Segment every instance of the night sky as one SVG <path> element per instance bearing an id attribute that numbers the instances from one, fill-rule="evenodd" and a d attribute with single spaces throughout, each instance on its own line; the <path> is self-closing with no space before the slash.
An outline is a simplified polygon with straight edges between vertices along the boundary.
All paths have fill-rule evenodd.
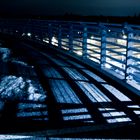
<path id="1" fill-rule="evenodd" d="M 49 15 L 63 15 L 67 13 L 69 14 L 88 15 L 95 15 L 114 16 L 128 16 L 139 15 L 140 13 L 140 0 L 1 0 L 0 3 L 0 14 L 3 15 Z"/>

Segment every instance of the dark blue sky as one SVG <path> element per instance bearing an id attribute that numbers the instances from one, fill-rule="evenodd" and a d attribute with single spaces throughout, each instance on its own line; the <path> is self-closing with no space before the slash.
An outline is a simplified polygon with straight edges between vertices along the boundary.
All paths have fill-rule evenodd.
<path id="1" fill-rule="evenodd" d="M 75 14 L 88 15 L 98 15 L 121 16 L 125 16 L 137 14 L 140 14 L 140 0 L 1 0 L 0 3 L 0 13 L 5 14 L 13 14 L 20 15 L 18 14 L 25 15 L 23 14 L 38 15 L 43 15 L 60 14 L 71 13 Z"/>

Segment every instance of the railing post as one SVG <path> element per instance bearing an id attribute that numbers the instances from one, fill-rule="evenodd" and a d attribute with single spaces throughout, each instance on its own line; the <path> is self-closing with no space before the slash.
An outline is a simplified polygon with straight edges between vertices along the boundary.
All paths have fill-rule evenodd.
<path id="1" fill-rule="evenodd" d="M 52 24 L 50 23 L 49 22 L 48 27 L 49 39 L 49 46 L 52 47 L 52 37 L 53 39 L 52 30 Z"/>
<path id="2" fill-rule="evenodd" d="M 88 27 L 84 26 L 83 37 L 83 42 L 82 55 L 83 59 L 87 59 L 87 36 L 88 38 L 87 33 L 87 28 Z"/>
<path id="3" fill-rule="evenodd" d="M 101 56 L 100 60 L 101 68 L 104 68 L 106 63 L 106 37 L 107 33 L 105 27 L 102 25 L 100 25 L 101 31 Z"/>
<path id="4" fill-rule="evenodd" d="M 69 36 L 69 51 L 70 53 L 73 52 L 73 25 L 71 23 L 70 27 Z"/>
<path id="5" fill-rule="evenodd" d="M 31 22 L 31 37 L 34 41 L 35 39 L 34 27 L 35 25 L 33 19 Z"/>
<path id="6" fill-rule="evenodd" d="M 41 42 L 43 42 L 43 39 L 45 35 L 44 36 L 44 31 L 43 27 L 44 25 L 42 20 L 40 23 L 40 28 L 41 36 L 40 34 L 41 38 Z"/>
<path id="7" fill-rule="evenodd" d="M 58 32 L 58 48 L 61 48 L 61 44 L 62 34 L 61 25 L 59 25 L 58 29 L 59 27 Z"/>
<path id="8" fill-rule="evenodd" d="M 133 44 L 132 40 L 134 36 L 133 33 L 133 31 L 128 25 L 126 26 L 127 30 L 127 41 L 126 56 L 126 63 L 125 76 L 125 80 L 130 79 L 132 79 L 131 75 L 132 71 L 132 67 L 130 66 L 133 62 L 132 58 L 131 58 L 133 54 L 132 47 L 133 49 Z"/>

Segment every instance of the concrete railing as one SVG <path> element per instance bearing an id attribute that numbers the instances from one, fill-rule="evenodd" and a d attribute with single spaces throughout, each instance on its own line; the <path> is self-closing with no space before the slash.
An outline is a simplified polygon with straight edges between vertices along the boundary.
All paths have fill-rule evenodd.
<path id="1" fill-rule="evenodd" d="M 64 49 L 79 56 L 83 58 L 82 60 L 90 59 L 101 67 L 101 69 L 107 70 L 109 72 L 140 90 L 140 85 L 139 87 L 140 81 L 140 26 L 125 24 L 116 24 L 85 22 L 60 21 L 36 20 L 28 20 L 0 20 L 0 31 L 4 33 L 13 34 L 26 38 L 29 38 L 41 42 L 47 43 L 49 47 L 56 47 L 60 49 Z"/>

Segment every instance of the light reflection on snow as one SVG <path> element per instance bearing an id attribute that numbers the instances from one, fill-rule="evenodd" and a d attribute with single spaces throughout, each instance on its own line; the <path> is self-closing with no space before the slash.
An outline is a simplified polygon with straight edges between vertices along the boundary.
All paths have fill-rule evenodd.
<path id="1" fill-rule="evenodd" d="M 17 117 L 24 117 L 37 116 L 47 116 L 48 114 L 48 112 L 46 111 L 39 111 L 33 112 L 34 111 L 30 112 L 21 112 L 17 113 Z"/>
<path id="2" fill-rule="evenodd" d="M 95 79 L 96 81 L 105 83 L 107 81 L 103 80 L 103 79 L 92 72 L 88 70 L 84 69 L 82 70 L 91 77 Z"/>
<path id="3" fill-rule="evenodd" d="M 140 115 L 140 111 L 136 110 L 133 112 L 138 115 Z"/>
<path id="4" fill-rule="evenodd" d="M 62 110 L 62 114 L 77 113 L 86 112 L 87 112 L 89 111 L 85 108 L 79 108 L 77 109 L 68 109 Z"/>
<path id="5" fill-rule="evenodd" d="M 73 68 L 64 67 L 63 69 L 68 73 L 70 77 L 76 80 L 83 80 L 88 81 L 88 79 L 80 73 L 78 72 L 79 71 Z"/>
<path id="6" fill-rule="evenodd" d="M 104 117 L 105 117 L 108 123 L 113 123 L 124 122 L 128 122 L 133 121 L 128 117 L 127 116 L 123 111 L 118 111 L 114 108 L 98 108 L 101 112 L 103 116 Z"/>
<path id="7" fill-rule="evenodd" d="M 106 89 L 112 93 L 115 97 L 121 101 L 132 101 L 130 99 L 121 92 L 114 87 L 108 84 L 102 84 Z"/>
<path id="8" fill-rule="evenodd" d="M 122 116 L 127 115 L 123 112 L 112 112 L 108 113 L 103 113 L 104 118 L 105 117 L 114 116 Z"/>
<path id="9" fill-rule="evenodd" d="M 138 105 L 128 105 L 129 108 L 140 108 L 140 106 Z"/>
<path id="10" fill-rule="evenodd" d="M 116 109 L 113 108 L 99 108 L 99 111 L 112 111 Z"/>
<path id="11" fill-rule="evenodd" d="M 130 122 L 132 120 L 130 118 L 126 117 L 125 118 L 123 117 L 121 118 L 109 119 L 107 119 L 108 123 L 112 123 L 121 122 Z"/>
<path id="12" fill-rule="evenodd" d="M 89 114 L 86 114 L 82 115 L 77 115 L 73 116 L 75 115 L 71 116 L 65 116 L 63 117 L 65 121 L 66 120 L 74 120 L 87 119 L 91 119 L 91 116 Z"/>
<path id="13" fill-rule="evenodd" d="M 76 82 L 83 91 L 88 97 L 91 101 L 96 102 L 111 102 L 111 100 L 101 91 L 93 84 L 85 82 L 84 82 L 78 81 L 80 82 Z"/>
<path id="14" fill-rule="evenodd" d="M 15 135 L 0 135 L 0 139 L 3 140 L 9 140 L 14 139 L 12 140 L 19 139 L 17 140 L 22 139 L 26 139 L 33 138 L 33 136 L 29 136 Z"/>
<path id="15" fill-rule="evenodd" d="M 72 120 L 81 120 L 86 123 L 93 123 L 95 122 L 91 119 L 91 115 L 89 113 L 88 115 L 88 110 L 85 108 L 77 108 L 73 109 L 65 109 L 61 110 L 62 114 L 64 115 L 63 118 L 65 121 Z"/>
<path id="16" fill-rule="evenodd" d="M 39 120 L 37 121 L 42 120 L 40 121 L 44 120 L 42 121 L 48 120 L 48 116 L 47 105 L 43 104 L 33 103 L 20 103 L 19 102 L 18 107 L 17 117 L 21 117 L 19 118 L 26 117 L 26 118 L 30 117 L 30 119 L 35 120 Z"/>
<path id="17" fill-rule="evenodd" d="M 30 108 L 34 109 L 39 108 L 46 108 L 47 106 L 43 104 L 39 104 L 27 103 L 19 103 L 18 106 L 19 109 L 26 109 Z"/>

